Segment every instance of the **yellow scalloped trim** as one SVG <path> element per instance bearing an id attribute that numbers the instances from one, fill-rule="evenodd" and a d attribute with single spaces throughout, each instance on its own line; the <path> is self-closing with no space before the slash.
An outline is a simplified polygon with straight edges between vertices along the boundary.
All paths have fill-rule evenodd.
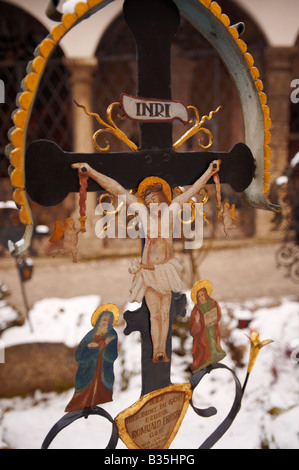
<path id="1" fill-rule="evenodd" d="M 24 129 L 27 121 L 28 111 L 29 110 L 19 109 L 14 113 L 13 118 L 13 120 L 16 126 L 17 127 L 22 129 L 23 131 Z"/>
<path id="2" fill-rule="evenodd" d="M 63 24 L 59 24 L 54 27 L 51 32 L 51 36 L 56 43 L 58 43 L 65 34 L 66 33 L 66 29 L 64 25 Z"/>
<path id="3" fill-rule="evenodd" d="M 243 54 L 249 68 L 256 87 L 259 93 L 260 101 L 264 117 L 264 129 L 265 133 L 264 152 L 264 177 L 263 192 L 267 193 L 269 189 L 269 184 L 270 176 L 269 172 L 270 168 L 270 162 L 271 150 L 268 145 L 271 139 L 270 129 L 272 124 L 270 117 L 269 107 L 267 105 L 267 97 L 263 90 L 263 84 L 260 78 L 260 74 L 258 70 L 254 65 L 254 60 L 251 54 L 247 52 L 247 46 L 245 42 L 239 38 L 239 34 L 236 28 L 230 25 L 230 21 L 227 15 L 223 14 L 221 8 L 216 2 L 212 2 L 209 0 L 198 0 L 201 4 L 210 10 L 223 24 L 228 30 L 236 42 L 242 53 Z"/>
<path id="4" fill-rule="evenodd" d="M 18 127 L 16 127 L 12 129 L 10 136 L 11 143 L 12 143 L 14 147 L 21 147 L 23 143 L 24 135 L 24 130 Z"/>
<path id="5" fill-rule="evenodd" d="M 24 181 L 23 172 L 21 168 L 15 168 L 12 173 L 10 179 L 11 177 L 11 182 L 13 186 L 19 189 L 24 189 Z"/>
<path id="6" fill-rule="evenodd" d="M 32 67 L 34 71 L 38 74 L 41 74 L 42 70 L 43 71 L 45 64 L 45 58 L 41 56 L 37 56 L 32 62 Z"/>
<path id="7" fill-rule="evenodd" d="M 208 8 L 210 8 L 211 4 L 211 0 L 201 0 L 201 3 Z"/>
<path id="8" fill-rule="evenodd" d="M 215 16 L 219 19 L 221 18 L 222 10 L 218 3 L 214 1 L 213 1 L 210 6 L 210 9 Z"/>
<path id="9" fill-rule="evenodd" d="M 241 50 L 244 56 L 247 52 L 247 45 L 243 40 L 239 39 L 238 40 L 238 45 Z"/>
<path id="10" fill-rule="evenodd" d="M 39 74 L 35 73 L 36 72 L 31 72 L 26 76 L 24 80 L 24 84 L 27 90 L 33 93 L 34 93 L 38 84 L 39 78 Z"/>
<path id="11" fill-rule="evenodd" d="M 32 217 L 25 190 L 24 174 L 25 146 L 26 133 L 25 130 L 31 115 L 31 109 L 38 87 L 41 76 L 46 66 L 51 53 L 65 35 L 80 19 L 84 15 L 92 8 L 100 3 L 104 0 L 88 0 L 88 3 L 78 2 L 75 6 L 75 13 L 67 13 L 62 16 L 62 20 L 60 24 L 54 26 L 50 34 L 40 43 L 35 52 L 35 58 L 28 64 L 27 73 L 22 83 L 23 92 L 19 93 L 17 97 L 17 104 L 18 108 L 13 112 L 12 117 L 15 126 L 9 131 L 11 144 L 7 148 L 8 155 L 11 164 L 14 168 L 10 177 L 11 183 L 14 188 L 13 198 L 15 202 L 20 208 L 19 217 L 21 222 L 26 225 L 33 224 Z"/>
<path id="12" fill-rule="evenodd" d="M 89 9 L 93 8 L 93 7 L 98 5 L 98 4 L 102 3 L 103 0 L 88 0 L 87 2 Z"/>
<path id="13" fill-rule="evenodd" d="M 26 198 L 25 191 L 22 189 L 19 188 L 15 190 L 13 195 L 14 197 L 14 201 L 20 206 L 25 206 L 26 204 Z"/>
<path id="14" fill-rule="evenodd" d="M 228 16 L 226 14 L 222 14 L 220 20 L 221 18 L 222 23 L 228 28 L 230 25 L 230 20 Z"/>
<path id="15" fill-rule="evenodd" d="M 38 47 L 38 52 L 44 59 L 48 59 L 50 55 L 57 43 L 52 39 L 48 37 L 44 39 Z"/>
<path id="16" fill-rule="evenodd" d="M 17 103 L 19 107 L 20 108 L 28 111 L 31 105 L 33 98 L 33 93 L 32 93 L 28 91 L 25 91 L 19 95 L 17 101 Z"/>
<path id="17" fill-rule="evenodd" d="M 69 30 L 75 23 L 78 19 L 78 16 L 75 14 L 71 13 L 67 13 L 63 15 L 62 19 L 62 23 L 66 30 Z"/>
<path id="18" fill-rule="evenodd" d="M 22 149 L 20 148 L 15 148 L 11 151 L 10 156 L 10 162 L 12 166 L 16 168 L 20 168 L 22 164 L 23 158 Z"/>
<path id="19" fill-rule="evenodd" d="M 19 217 L 21 222 L 25 225 L 31 225 L 32 223 L 32 217 L 30 212 L 27 207 L 27 205 L 23 205 L 25 206 L 21 206 L 20 210 L 20 214 Z"/>
<path id="20" fill-rule="evenodd" d="M 80 2 L 76 4 L 75 9 L 75 14 L 76 14 L 78 18 L 82 17 L 89 9 L 88 5 L 84 2 Z"/>
<path id="21" fill-rule="evenodd" d="M 269 131 L 265 131 L 265 145 L 269 144 L 271 141 L 271 132 Z"/>

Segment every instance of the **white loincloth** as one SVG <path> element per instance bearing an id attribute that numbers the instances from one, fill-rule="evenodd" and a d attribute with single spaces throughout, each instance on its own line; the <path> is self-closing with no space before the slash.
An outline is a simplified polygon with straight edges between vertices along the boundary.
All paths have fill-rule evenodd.
<path id="1" fill-rule="evenodd" d="M 150 287 L 159 293 L 164 294 L 172 292 L 181 292 L 182 287 L 181 274 L 182 270 L 181 265 L 178 259 L 172 257 L 168 262 L 156 265 L 153 266 L 153 269 L 149 269 L 142 267 L 141 263 L 136 259 L 134 259 L 129 270 L 134 276 L 134 277 L 130 291 L 129 302 L 142 302 L 147 287 Z"/>

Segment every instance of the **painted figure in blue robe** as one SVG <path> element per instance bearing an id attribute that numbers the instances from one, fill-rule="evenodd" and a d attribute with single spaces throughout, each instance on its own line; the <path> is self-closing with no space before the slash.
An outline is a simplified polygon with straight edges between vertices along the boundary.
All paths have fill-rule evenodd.
<path id="1" fill-rule="evenodd" d="M 105 304 L 97 309 L 92 316 L 92 322 L 93 328 L 83 339 L 80 343 L 76 351 L 76 360 L 79 364 L 75 379 L 75 394 L 65 410 L 67 412 L 80 410 L 108 402 L 112 401 L 114 378 L 113 366 L 118 354 L 117 345 L 117 334 L 113 327 L 118 318 L 118 308 L 112 304 Z"/>

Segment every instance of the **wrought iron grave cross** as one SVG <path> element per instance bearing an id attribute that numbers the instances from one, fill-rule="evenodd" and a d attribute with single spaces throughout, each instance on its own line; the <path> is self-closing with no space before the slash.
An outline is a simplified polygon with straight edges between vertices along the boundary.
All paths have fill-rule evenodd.
<path id="1" fill-rule="evenodd" d="M 81 105 L 87 114 L 95 116 L 104 127 L 93 135 L 95 146 L 102 152 L 94 154 L 65 153 L 52 141 L 36 141 L 30 145 L 25 154 L 27 129 L 40 78 L 52 50 L 71 27 L 114 0 L 87 0 L 76 5 L 74 14 L 60 14 L 56 8 L 60 0 L 49 0 L 48 16 L 60 22 L 35 51 L 35 58 L 28 66 L 27 75 L 22 83 L 23 92 L 17 99 L 18 109 L 13 115 L 15 126 L 10 133 L 11 144 L 5 150 L 11 161 L 10 177 L 14 192 L 14 199 L 20 209 L 20 219 L 27 227 L 21 242 L 8 244 L 11 252 L 16 257 L 28 248 L 32 236 L 33 224 L 25 193 L 42 206 L 58 205 L 71 192 L 80 192 L 80 215 L 85 202 L 85 191 L 106 191 L 116 187 L 137 201 L 130 191 L 142 187 L 148 190 L 144 180 L 148 177 L 151 181 L 158 179 L 167 190 L 167 203 L 171 202 L 171 189 L 191 185 L 188 195 L 202 184 L 211 182 L 219 174 L 222 183 L 228 183 L 237 192 L 244 192 L 245 199 L 254 207 L 275 211 L 275 206 L 268 204 L 261 192 L 269 178 L 261 179 L 268 168 L 270 128 L 269 110 L 258 72 L 245 44 L 239 38 L 239 25 L 231 26 L 229 20 L 216 2 L 177 0 L 124 0 L 124 13 L 126 21 L 136 40 L 137 53 L 138 87 L 135 98 L 122 93 L 120 105 L 127 118 L 139 120 L 140 132 L 140 144 L 139 148 L 116 126 L 112 118 L 113 103 L 107 110 L 108 125 L 96 114 L 90 113 Z M 93 328 L 83 339 L 78 348 L 78 361 L 87 354 L 92 361 L 85 367 L 79 367 L 76 375 L 74 396 L 65 410 L 67 414 L 52 427 L 41 448 L 47 448 L 58 433 L 77 419 L 95 414 L 104 417 L 113 424 L 112 434 L 107 448 L 115 448 L 119 435 L 128 448 L 149 449 L 167 449 L 175 436 L 190 404 L 197 415 L 207 417 L 214 415 L 217 411 L 212 407 L 202 410 L 193 405 L 192 394 L 203 377 L 214 370 L 226 369 L 231 372 L 235 381 L 236 391 L 233 405 L 227 417 L 199 448 L 211 448 L 231 425 L 239 410 L 248 378 L 260 349 L 272 340 L 260 341 L 256 332 L 251 337 L 251 350 L 248 371 L 243 388 L 233 371 L 220 362 L 224 356 L 216 336 L 216 326 L 220 307 L 210 296 L 213 290 L 210 281 L 200 280 L 192 287 L 191 298 L 195 305 L 190 318 L 190 333 L 196 341 L 193 325 L 204 319 L 208 329 L 212 324 L 213 334 L 210 330 L 211 356 L 207 357 L 199 351 L 193 355 L 193 376 L 188 384 L 170 384 L 172 324 L 177 315 L 184 316 L 186 299 L 177 286 L 168 288 L 167 317 L 161 301 L 154 314 L 148 292 L 151 282 L 155 277 L 156 299 L 163 294 L 161 285 L 167 285 L 160 270 L 168 277 L 174 261 L 171 250 L 159 255 L 157 265 L 151 257 L 146 265 L 143 261 L 151 250 L 158 252 L 156 243 L 149 237 L 143 242 L 142 261 L 137 260 L 137 274 L 147 277 L 147 283 L 143 282 L 141 293 L 142 304 L 138 310 L 124 312 L 126 323 L 125 335 L 139 330 L 142 340 L 142 387 L 140 400 L 113 419 L 105 410 L 95 405 L 111 401 L 114 377 L 112 367 L 117 354 L 117 335 L 113 328 L 119 317 L 118 307 L 113 304 L 102 305 L 93 313 L 91 321 Z M 217 50 L 234 76 L 242 102 L 248 147 L 240 142 L 229 152 L 175 152 L 179 145 L 197 132 L 204 120 L 212 118 L 212 112 L 186 132 L 179 142 L 172 144 L 172 121 L 179 118 L 185 123 L 190 123 L 188 110 L 195 107 L 171 100 L 171 44 L 180 23 L 180 10 L 191 21 L 198 19 L 198 28 Z M 97 136 L 106 131 L 111 132 L 129 145 L 131 152 L 111 153 L 97 145 Z M 155 354 L 156 338 L 161 336 L 156 317 L 163 333 L 163 353 Z M 99 354 L 94 380 L 88 383 L 94 372 L 94 357 Z M 148 210 L 147 197 L 152 198 L 153 188 L 150 193 L 143 197 L 144 206 Z M 206 129 L 201 128 L 210 138 L 208 148 L 211 144 L 211 133 Z M 98 369 L 107 358 L 105 371 Z M 159 240 L 160 248 L 165 244 L 162 236 Z M 166 243 L 172 243 L 172 237 L 168 235 Z M 204 297 L 204 308 L 198 312 Z M 143 222 L 144 235 L 148 235 Z M 103 348 L 107 354 L 103 360 Z M 154 323 L 156 334 L 152 333 Z"/>
<path id="2" fill-rule="evenodd" d="M 156 119 L 150 120 L 140 117 L 140 148 L 136 151 L 116 153 L 103 152 L 94 154 L 68 153 L 61 150 L 55 143 L 43 140 L 33 142 L 27 150 L 25 163 L 26 189 L 32 200 L 43 206 L 57 205 L 71 192 L 80 192 L 78 174 L 70 165 L 80 162 L 86 162 L 94 169 L 117 181 L 126 189 L 136 189 L 142 180 L 153 175 L 164 179 L 172 187 L 191 185 L 205 172 L 212 160 L 221 159 L 221 165 L 219 173 L 221 182 L 230 184 L 235 191 L 242 192 L 250 185 L 254 174 L 254 160 L 249 148 L 243 143 L 236 144 L 230 152 L 177 152 L 173 149 L 172 136 L 172 120 L 165 120 L 160 108 L 151 108 L 150 112 L 156 115 Z M 171 44 L 179 26 L 180 18 L 179 11 L 173 0 L 124 0 L 124 13 L 126 21 L 136 40 L 138 72 L 138 87 L 136 100 L 137 114 L 141 114 L 142 99 L 150 100 L 157 105 L 162 102 L 171 103 Z M 150 315 L 144 299 L 141 308 L 136 312 L 126 312 L 124 316 L 127 322 L 126 335 L 135 330 L 140 331 L 142 336 L 142 395 L 167 386 L 171 383 L 170 376 L 171 362 L 156 363 L 152 361 L 153 350 L 150 334 Z M 169 328 L 166 349 L 168 357 L 171 358 L 171 333 L 173 320 L 177 314 L 185 316 L 185 295 L 173 295 L 169 319 Z M 99 191 L 104 189 L 90 177 L 86 191 Z"/>

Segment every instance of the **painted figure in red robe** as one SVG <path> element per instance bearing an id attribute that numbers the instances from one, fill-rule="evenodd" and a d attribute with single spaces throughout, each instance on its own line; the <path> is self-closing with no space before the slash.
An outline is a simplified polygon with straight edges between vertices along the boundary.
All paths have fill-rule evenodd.
<path id="1" fill-rule="evenodd" d="M 219 305 L 211 296 L 213 288 L 209 280 L 201 280 L 194 285 L 191 292 L 192 301 L 196 304 L 193 309 L 191 315 L 191 323 L 190 332 L 193 339 L 193 346 L 192 350 L 193 362 L 193 371 L 195 372 L 210 365 L 218 362 L 224 358 L 226 354 L 222 349 L 220 343 L 220 335 L 219 324 L 221 317 L 221 310 Z"/>

